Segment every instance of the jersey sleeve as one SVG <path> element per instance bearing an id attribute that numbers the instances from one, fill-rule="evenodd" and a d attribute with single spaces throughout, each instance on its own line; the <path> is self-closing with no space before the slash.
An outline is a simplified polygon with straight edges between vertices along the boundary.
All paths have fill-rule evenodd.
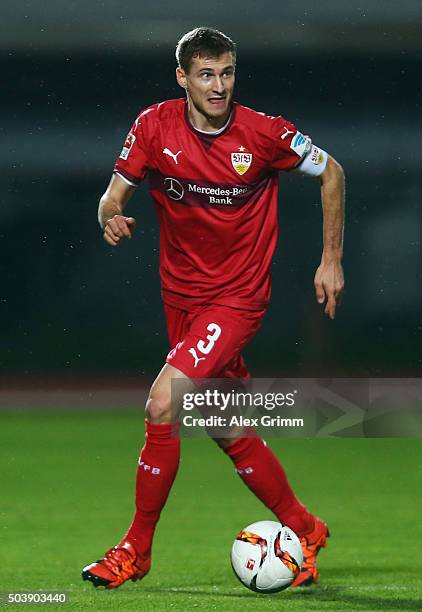
<path id="1" fill-rule="evenodd" d="M 272 127 L 272 138 L 274 142 L 271 163 L 271 167 L 275 169 L 287 171 L 295 168 L 300 164 L 311 149 L 312 142 L 310 137 L 301 133 L 294 124 L 280 116 L 273 119 Z"/>
<path id="2" fill-rule="evenodd" d="M 125 181 L 134 186 L 138 186 L 145 176 L 149 166 L 148 154 L 149 148 L 142 120 L 142 113 L 134 122 L 126 138 L 121 152 L 115 163 L 114 172 L 120 175 Z"/>

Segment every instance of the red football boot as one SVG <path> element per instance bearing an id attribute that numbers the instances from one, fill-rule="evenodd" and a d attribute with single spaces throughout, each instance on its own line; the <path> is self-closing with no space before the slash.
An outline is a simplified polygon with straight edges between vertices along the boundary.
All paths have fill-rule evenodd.
<path id="1" fill-rule="evenodd" d="M 148 573 L 151 563 L 151 558 L 142 558 L 137 554 L 135 549 L 129 540 L 123 540 L 120 544 L 108 550 L 105 554 L 104 558 L 86 566 L 82 571 L 82 579 L 92 581 L 94 587 L 103 586 L 110 589 L 118 587 L 129 579 L 135 581 L 144 577 Z"/>
<path id="2" fill-rule="evenodd" d="M 314 530 L 300 538 L 304 558 L 301 571 L 291 585 L 292 587 L 307 586 L 317 582 L 319 573 L 316 564 L 316 558 L 321 548 L 326 546 L 326 540 L 329 535 L 328 527 L 322 520 L 315 516 Z"/>

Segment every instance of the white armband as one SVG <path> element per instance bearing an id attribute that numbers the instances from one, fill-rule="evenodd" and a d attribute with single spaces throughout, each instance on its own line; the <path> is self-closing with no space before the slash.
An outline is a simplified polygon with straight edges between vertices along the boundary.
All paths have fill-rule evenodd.
<path id="1" fill-rule="evenodd" d="M 321 175 L 324 171 L 326 167 L 328 159 L 328 154 L 323 150 L 314 145 L 313 144 L 309 152 L 295 169 L 307 175 L 317 177 Z"/>

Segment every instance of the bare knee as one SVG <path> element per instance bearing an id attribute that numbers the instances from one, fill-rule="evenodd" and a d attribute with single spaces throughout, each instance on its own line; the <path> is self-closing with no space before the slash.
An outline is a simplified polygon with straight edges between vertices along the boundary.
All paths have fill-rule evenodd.
<path id="1" fill-rule="evenodd" d="M 151 423 L 158 424 L 169 423 L 177 418 L 177 414 L 180 408 L 180 399 L 177 393 L 172 392 L 172 380 L 179 379 L 183 379 L 188 380 L 185 374 L 176 368 L 168 364 L 165 364 L 153 384 L 150 391 L 146 406 L 146 417 Z"/>
<path id="2" fill-rule="evenodd" d="M 166 393 L 156 393 L 152 389 L 146 404 L 146 417 L 151 423 L 158 424 L 170 423 L 172 419 L 171 403 L 170 398 Z"/>

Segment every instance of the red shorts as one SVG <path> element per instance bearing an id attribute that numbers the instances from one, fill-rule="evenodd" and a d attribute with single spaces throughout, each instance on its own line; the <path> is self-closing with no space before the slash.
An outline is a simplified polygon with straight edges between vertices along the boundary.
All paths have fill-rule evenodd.
<path id="1" fill-rule="evenodd" d="M 250 375 L 240 352 L 243 347 L 251 340 L 261 325 L 265 310 L 252 311 L 232 308 L 226 306 L 214 305 L 198 307 L 189 312 L 164 304 L 171 349 L 166 359 L 167 363 L 177 368 L 190 378 L 230 378 L 249 379 Z"/>

